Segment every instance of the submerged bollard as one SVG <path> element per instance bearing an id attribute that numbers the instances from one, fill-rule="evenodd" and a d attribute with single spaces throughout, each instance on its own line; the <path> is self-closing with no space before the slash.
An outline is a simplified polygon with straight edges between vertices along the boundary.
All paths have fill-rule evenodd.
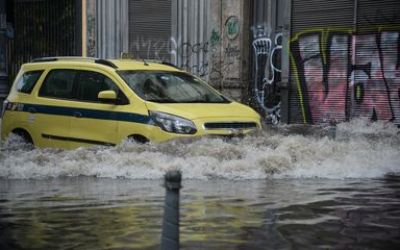
<path id="1" fill-rule="evenodd" d="M 332 139 L 336 139 L 336 129 L 337 131 L 336 123 L 332 123 L 329 128 L 328 131 L 328 138 Z"/>
<path id="2" fill-rule="evenodd" d="M 181 171 L 168 171 L 165 176 L 165 181 L 166 195 L 165 200 L 163 221 L 161 243 L 161 250 L 170 250 L 179 249 L 179 191 L 181 187 Z"/>

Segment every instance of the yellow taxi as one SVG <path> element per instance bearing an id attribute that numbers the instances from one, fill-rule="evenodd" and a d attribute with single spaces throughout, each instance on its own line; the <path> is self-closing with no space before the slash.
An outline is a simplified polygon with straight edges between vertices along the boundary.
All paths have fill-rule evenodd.
<path id="1" fill-rule="evenodd" d="M 195 137 L 207 135 L 221 135 L 225 136 L 240 135 L 259 130 L 261 126 L 259 114 L 249 107 L 226 98 L 202 80 L 171 65 L 166 64 L 122 59 L 115 60 L 75 57 L 54 57 L 36 59 L 22 66 L 3 106 L 1 130 L 1 137 L 3 141 L 13 132 L 38 147 L 52 147 L 69 149 L 91 145 L 117 145 L 127 138 L 140 142 L 161 142 L 184 137 Z"/>

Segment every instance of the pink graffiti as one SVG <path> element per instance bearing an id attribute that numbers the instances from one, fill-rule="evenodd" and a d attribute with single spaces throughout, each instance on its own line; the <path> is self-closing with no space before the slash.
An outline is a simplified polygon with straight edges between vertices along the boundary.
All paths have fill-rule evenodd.
<path id="1" fill-rule="evenodd" d="M 332 33 L 328 34 L 318 33 L 303 34 L 292 44 L 292 50 L 296 64 L 301 89 L 299 91 L 302 96 L 304 114 L 309 122 L 314 123 L 337 122 L 357 117 L 367 117 L 373 119 L 393 121 L 400 124 L 400 105 L 399 94 L 400 86 L 399 51 L 400 37 L 398 31 L 387 31 L 376 34 L 356 35 L 345 33 Z M 325 45 L 323 36 L 327 36 Z"/>
<path id="2" fill-rule="evenodd" d="M 389 96 L 392 106 L 394 117 L 394 121 L 396 124 L 400 124 L 400 32 L 382 32 L 381 37 L 381 41 L 380 46 L 382 53 L 382 74 L 384 79 L 388 86 L 389 90 Z"/>

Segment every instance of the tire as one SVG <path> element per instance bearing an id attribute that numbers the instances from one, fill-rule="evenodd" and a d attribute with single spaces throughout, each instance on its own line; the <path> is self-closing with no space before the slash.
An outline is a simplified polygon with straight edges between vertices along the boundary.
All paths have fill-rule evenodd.
<path id="1" fill-rule="evenodd" d="M 17 129 L 13 131 L 13 133 L 22 138 L 23 142 L 28 146 L 26 147 L 32 148 L 34 147 L 34 143 L 32 138 L 30 134 L 25 130 L 21 129 Z"/>

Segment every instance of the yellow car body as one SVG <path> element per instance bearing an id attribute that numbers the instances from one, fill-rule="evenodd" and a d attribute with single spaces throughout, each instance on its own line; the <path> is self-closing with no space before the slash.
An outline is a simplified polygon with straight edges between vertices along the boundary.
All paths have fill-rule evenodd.
<path id="1" fill-rule="evenodd" d="M 11 133 L 19 134 L 38 147 L 49 147 L 71 149 L 83 146 L 98 145 L 115 145 L 130 137 L 141 142 L 161 142 L 184 137 L 195 137 L 207 135 L 229 135 L 245 134 L 261 129 L 260 116 L 249 107 L 222 97 L 218 92 L 207 85 L 197 82 L 202 81 L 172 66 L 159 63 L 151 63 L 143 61 L 123 60 L 107 60 L 84 58 L 45 58 L 30 63 L 24 64 L 19 72 L 8 96 L 4 103 L 1 128 L 1 139 L 5 140 Z M 126 80 L 118 72 L 134 72 L 128 77 L 136 77 L 135 72 L 144 72 L 151 75 L 155 72 L 162 72 L 156 76 L 169 82 L 174 76 L 189 79 L 194 86 L 201 85 L 207 93 L 220 102 L 213 103 L 201 102 L 186 103 L 182 102 L 170 103 L 145 100 L 130 87 Z M 96 90 L 85 90 L 83 86 L 91 86 L 98 82 L 106 86 L 112 86 L 110 90 L 106 89 L 97 93 L 99 101 L 83 95 Z M 65 98 L 63 91 L 68 94 Z M 117 92 L 120 97 L 116 98 Z"/>

